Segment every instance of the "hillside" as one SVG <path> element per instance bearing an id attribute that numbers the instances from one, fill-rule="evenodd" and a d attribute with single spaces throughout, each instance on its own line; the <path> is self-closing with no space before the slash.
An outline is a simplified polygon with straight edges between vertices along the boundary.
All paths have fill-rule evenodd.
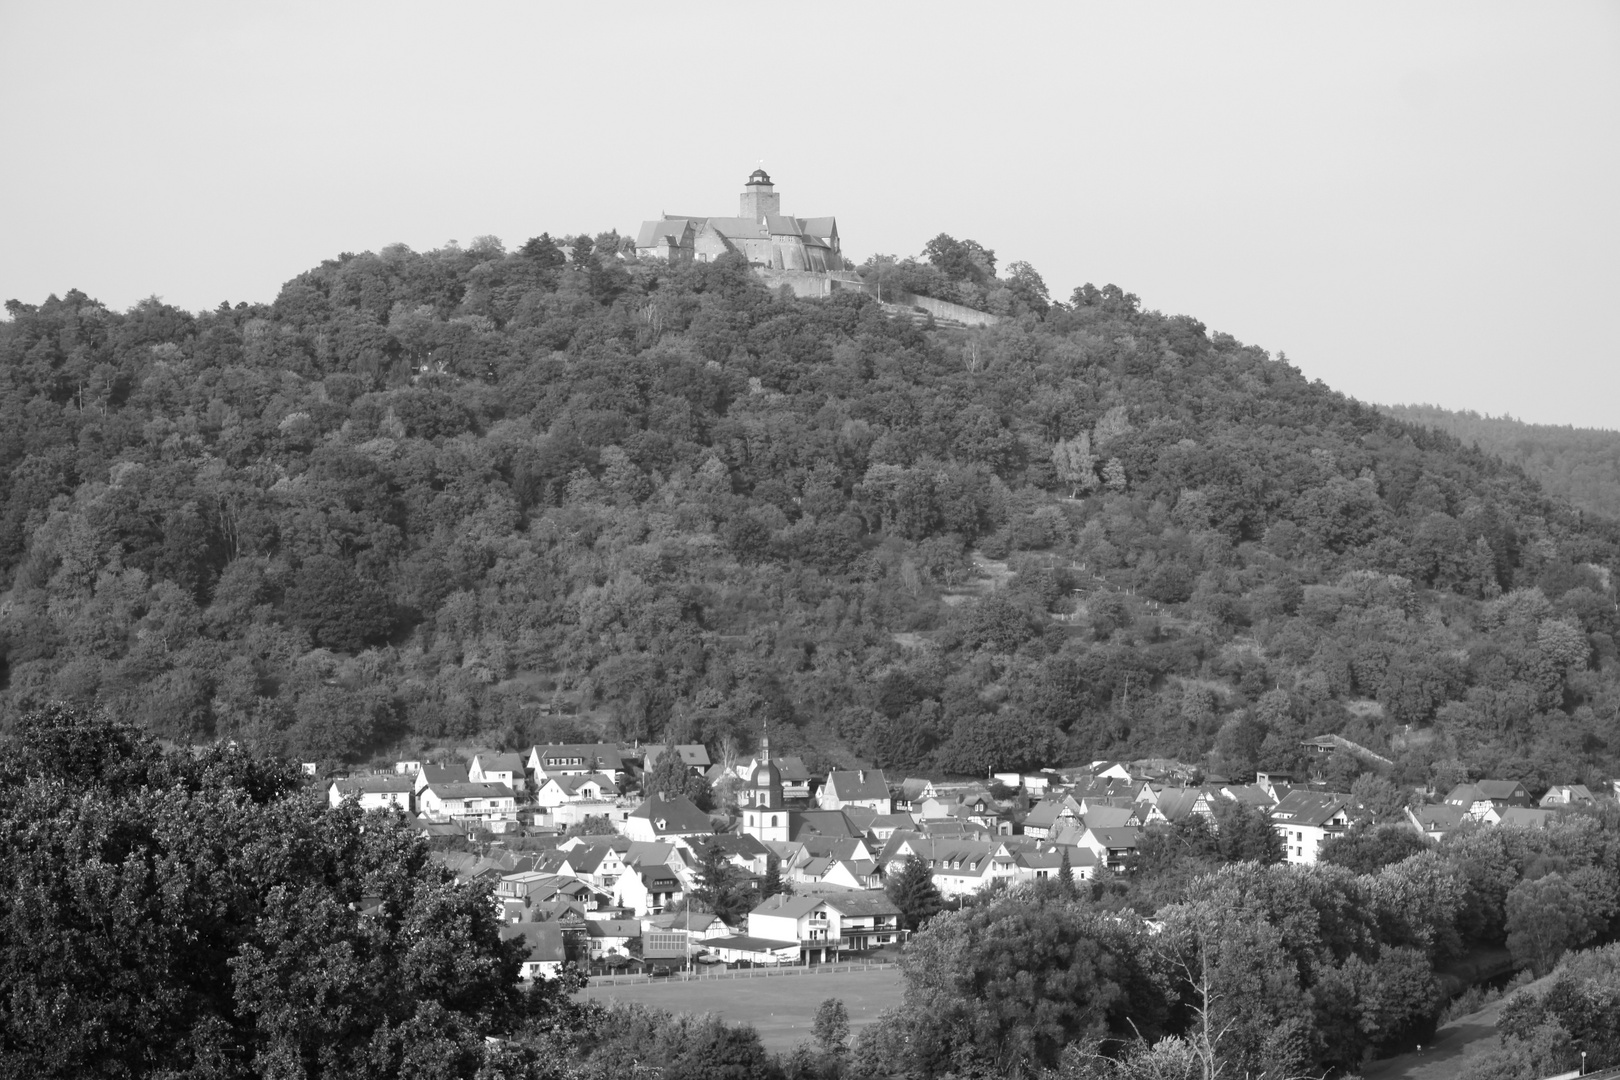
<path id="1" fill-rule="evenodd" d="M 1590 512 L 1620 519 L 1620 431 L 1527 423 L 1507 416 L 1495 417 L 1470 411 L 1451 411 L 1427 404 L 1380 406 L 1380 411 L 1397 419 L 1438 429 L 1522 468 L 1527 475 L 1540 482 L 1546 491 Z"/>
<path id="2" fill-rule="evenodd" d="M 77 292 L 8 308 L 0 339 L 0 688 L 6 716 L 47 698 L 98 699 L 170 739 L 230 738 L 308 760 L 338 761 L 454 738 L 507 745 L 596 735 L 751 747 L 764 720 L 783 747 L 812 759 L 964 773 L 1111 756 L 1183 756 L 1228 771 L 1300 768 L 1299 739 L 1336 731 L 1389 757 L 1412 782 L 1486 772 L 1541 783 L 1608 776 L 1620 745 L 1614 604 L 1615 525 L 1581 516 L 1493 455 L 1358 404 L 1193 318 L 1146 311 L 1123 289 L 1084 287 L 1054 306 L 1027 266 L 996 328 L 952 331 L 889 318 L 864 294 L 803 301 L 766 291 L 742 264 L 627 264 L 612 235 L 505 250 L 493 239 L 419 254 L 402 247 L 332 259 L 287 283 L 274 301 L 189 314 L 152 299 L 120 314 Z"/>

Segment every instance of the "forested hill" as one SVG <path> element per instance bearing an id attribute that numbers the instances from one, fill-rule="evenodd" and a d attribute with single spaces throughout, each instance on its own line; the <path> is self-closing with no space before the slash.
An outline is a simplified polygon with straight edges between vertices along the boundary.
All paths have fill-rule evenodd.
<path id="1" fill-rule="evenodd" d="M 1495 417 L 1470 411 L 1452 411 L 1426 404 L 1381 406 L 1379 411 L 1404 421 L 1429 426 L 1453 435 L 1467 445 L 1475 445 L 1523 468 L 1526 474 L 1540 481 L 1546 490 L 1584 509 L 1620 519 L 1620 431 L 1527 423 L 1507 416 Z"/>
<path id="2" fill-rule="evenodd" d="M 915 326 L 856 294 L 809 302 L 775 295 L 733 261 L 679 268 L 622 261 L 611 236 L 560 248 L 542 236 L 509 255 L 494 240 L 419 254 L 402 247 L 331 260 L 289 282 L 274 301 L 190 314 L 153 300 L 116 314 L 81 293 L 9 307 L 0 331 L 0 644 L 6 717 L 47 698 L 94 699 L 176 741 L 226 737 L 307 759 L 341 760 L 444 741 L 507 745 L 595 736 L 734 744 L 745 753 L 768 718 L 776 745 L 812 759 L 964 773 L 1118 755 L 1182 756 L 1229 772 L 1296 767 L 1299 739 L 1337 731 L 1393 757 L 1412 780 L 1484 772 L 1541 782 L 1599 778 L 1620 750 L 1614 597 L 1615 529 L 1551 501 L 1519 471 L 1450 437 L 1382 416 L 1192 318 L 1150 312 L 1112 285 L 1048 306 L 1025 266 L 998 328 L 968 332 Z"/>

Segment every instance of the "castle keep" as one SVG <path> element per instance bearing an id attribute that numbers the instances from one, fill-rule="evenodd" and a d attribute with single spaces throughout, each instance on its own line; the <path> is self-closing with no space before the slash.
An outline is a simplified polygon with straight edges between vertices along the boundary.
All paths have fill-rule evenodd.
<path id="1" fill-rule="evenodd" d="M 767 270 L 812 272 L 820 274 L 844 271 L 836 221 L 833 217 L 797 218 L 780 213 L 780 198 L 768 174 L 760 168 L 751 174 L 740 197 L 739 214 L 735 217 L 702 217 L 665 214 L 660 220 L 643 222 L 635 244 L 638 256 L 683 260 L 711 261 L 728 252 L 742 253 L 753 266 Z"/>

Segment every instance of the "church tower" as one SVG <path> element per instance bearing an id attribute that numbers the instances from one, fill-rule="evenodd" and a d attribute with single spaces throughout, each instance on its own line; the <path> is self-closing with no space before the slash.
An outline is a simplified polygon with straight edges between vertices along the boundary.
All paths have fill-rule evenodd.
<path id="1" fill-rule="evenodd" d="M 750 176 L 740 199 L 740 217 L 754 222 L 764 222 L 767 215 L 780 215 L 780 195 L 774 191 L 771 179 L 763 169 L 756 169 Z"/>
<path id="2" fill-rule="evenodd" d="M 789 813 L 785 806 L 785 799 L 780 771 L 771 761 L 767 731 L 762 738 L 756 765 L 749 779 L 749 806 L 744 812 L 743 832 L 761 841 L 786 841 L 790 838 Z"/>

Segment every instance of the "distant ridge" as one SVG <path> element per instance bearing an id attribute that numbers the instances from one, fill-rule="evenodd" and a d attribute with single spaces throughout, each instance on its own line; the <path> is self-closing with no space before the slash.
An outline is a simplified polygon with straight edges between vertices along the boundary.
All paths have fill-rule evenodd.
<path id="1" fill-rule="evenodd" d="M 1620 519 L 1620 431 L 1594 428 L 1527 423 L 1508 416 L 1495 417 L 1471 411 L 1453 411 L 1429 404 L 1377 406 L 1379 411 L 1392 418 L 1437 429 L 1521 467 L 1549 493 L 1587 511 Z"/>

